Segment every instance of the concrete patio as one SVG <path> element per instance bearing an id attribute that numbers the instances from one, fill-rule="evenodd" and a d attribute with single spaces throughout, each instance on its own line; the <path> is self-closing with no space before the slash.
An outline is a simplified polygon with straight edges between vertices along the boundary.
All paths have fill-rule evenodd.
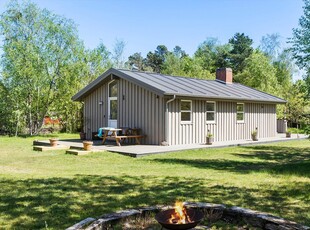
<path id="1" fill-rule="evenodd" d="M 102 145 L 102 141 L 98 140 L 94 140 L 93 148 L 96 152 L 101 150 L 104 151 L 114 152 L 133 157 L 139 157 L 154 154 L 164 153 L 169 152 L 173 152 L 185 150 L 207 148 L 219 148 L 233 146 L 241 146 L 262 144 L 275 142 L 290 141 L 295 140 L 306 139 L 308 136 L 301 134 L 292 134 L 291 138 L 286 138 L 284 134 L 279 134 L 275 137 L 271 138 L 261 138 L 257 141 L 247 140 L 231 141 L 221 142 L 214 142 L 213 145 L 199 144 L 184 145 L 170 146 L 142 145 L 130 145 L 116 146 L 116 142 L 110 141 L 106 145 Z M 72 139 L 66 140 L 59 140 L 59 144 L 65 146 L 69 146 L 72 148 L 82 148 L 83 146 L 82 140 Z M 44 141 L 36 141 L 37 145 L 48 145 L 50 141 L 46 140 Z"/>

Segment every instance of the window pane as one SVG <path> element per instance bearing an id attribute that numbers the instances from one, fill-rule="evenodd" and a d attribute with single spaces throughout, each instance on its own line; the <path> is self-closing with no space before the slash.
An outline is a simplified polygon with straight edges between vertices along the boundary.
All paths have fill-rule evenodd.
<path id="1" fill-rule="evenodd" d="M 243 118 L 244 114 L 242 113 L 237 113 L 237 120 L 240 121 L 245 120 Z"/>
<path id="2" fill-rule="evenodd" d="M 206 107 L 207 111 L 215 111 L 215 104 L 213 103 L 207 103 L 207 109 Z"/>
<path id="3" fill-rule="evenodd" d="M 181 112 L 181 121 L 191 121 L 191 112 Z"/>
<path id="4" fill-rule="evenodd" d="M 110 83 L 109 86 L 109 97 L 117 97 L 117 81 L 114 81 Z"/>
<path id="5" fill-rule="evenodd" d="M 181 110 L 184 110 L 191 111 L 191 102 L 189 101 L 181 101 Z"/>
<path id="6" fill-rule="evenodd" d="M 237 111 L 239 112 L 243 112 L 244 111 L 243 106 L 243 104 L 237 104 Z"/>
<path id="7" fill-rule="evenodd" d="M 117 120 L 117 100 L 110 100 L 110 119 L 115 120 Z"/>
<path id="8" fill-rule="evenodd" d="M 207 113 L 207 121 L 214 121 L 215 119 L 215 114 L 213 113 Z"/>

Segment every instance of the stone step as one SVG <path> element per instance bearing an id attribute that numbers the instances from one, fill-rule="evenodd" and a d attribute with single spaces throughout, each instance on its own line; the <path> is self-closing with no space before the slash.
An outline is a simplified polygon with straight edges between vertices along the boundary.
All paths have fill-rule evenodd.
<path id="1" fill-rule="evenodd" d="M 50 143 L 45 141 L 34 140 L 33 142 L 33 146 L 50 146 Z"/>
<path id="2" fill-rule="evenodd" d="M 79 155 L 86 155 L 92 152 L 93 151 L 88 151 L 80 149 L 81 150 L 77 149 L 70 149 L 66 151 L 66 154 Z"/>
<path id="3" fill-rule="evenodd" d="M 67 150 L 66 153 L 67 154 L 80 155 L 84 155 L 94 152 L 103 152 L 104 150 L 93 149 L 89 151 L 83 150 L 82 148 L 78 149 L 71 149 L 71 148 Z"/>
<path id="4" fill-rule="evenodd" d="M 54 147 L 50 146 L 33 146 L 33 150 L 38 151 L 46 151 L 61 150 L 65 150 L 69 149 L 69 146 L 62 145 L 58 145 Z"/>
<path id="5" fill-rule="evenodd" d="M 77 146 L 70 146 L 70 149 L 75 150 L 83 150 L 83 147 Z"/>

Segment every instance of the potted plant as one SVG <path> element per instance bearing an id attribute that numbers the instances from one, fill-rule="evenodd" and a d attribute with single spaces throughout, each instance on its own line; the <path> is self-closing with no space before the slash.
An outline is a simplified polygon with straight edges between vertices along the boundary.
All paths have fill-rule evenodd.
<path id="1" fill-rule="evenodd" d="M 93 142 L 91 141 L 86 141 L 88 140 L 84 141 L 83 142 L 83 146 L 84 150 L 89 151 L 92 149 Z"/>
<path id="2" fill-rule="evenodd" d="M 213 134 L 208 131 L 208 133 L 206 137 L 206 144 L 209 145 L 213 145 L 211 144 L 215 141 L 214 140 Z"/>
<path id="3" fill-rule="evenodd" d="M 60 139 L 56 138 L 51 138 L 50 140 L 49 138 L 50 144 L 52 147 L 56 147 L 58 143 L 58 140 Z"/>
<path id="4" fill-rule="evenodd" d="M 257 129 L 255 130 L 251 133 L 252 140 L 254 141 L 258 141 L 257 134 Z"/>
<path id="5" fill-rule="evenodd" d="M 291 138 L 291 132 L 290 131 L 286 131 L 286 138 Z"/>

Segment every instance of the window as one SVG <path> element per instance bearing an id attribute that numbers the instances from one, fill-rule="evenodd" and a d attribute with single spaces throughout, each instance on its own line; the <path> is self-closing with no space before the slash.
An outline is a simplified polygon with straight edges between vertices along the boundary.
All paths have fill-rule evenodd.
<path id="1" fill-rule="evenodd" d="M 237 122 L 243 122 L 244 120 L 244 104 L 242 103 L 237 103 Z"/>
<path id="2" fill-rule="evenodd" d="M 110 106 L 109 110 L 110 108 L 109 112 L 110 110 L 110 115 L 109 119 L 113 120 L 117 120 L 117 110 L 118 112 L 117 105 L 117 99 L 115 100 L 110 100 Z"/>
<path id="3" fill-rule="evenodd" d="M 207 123 L 214 123 L 215 121 L 215 115 L 216 111 L 215 102 L 206 102 L 206 119 Z"/>
<path id="4" fill-rule="evenodd" d="M 118 94 L 118 90 L 117 81 L 114 80 L 109 83 L 109 91 L 108 106 L 109 120 L 117 120 L 118 104 L 117 98 Z"/>
<path id="5" fill-rule="evenodd" d="M 109 97 L 117 97 L 117 81 L 113 81 L 109 83 Z"/>
<path id="6" fill-rule="evenodd" d="M 192 105 L 192 101 L 186 100 L 181 100 L 181 121 L 190 122 L 191 120 Z"/>

